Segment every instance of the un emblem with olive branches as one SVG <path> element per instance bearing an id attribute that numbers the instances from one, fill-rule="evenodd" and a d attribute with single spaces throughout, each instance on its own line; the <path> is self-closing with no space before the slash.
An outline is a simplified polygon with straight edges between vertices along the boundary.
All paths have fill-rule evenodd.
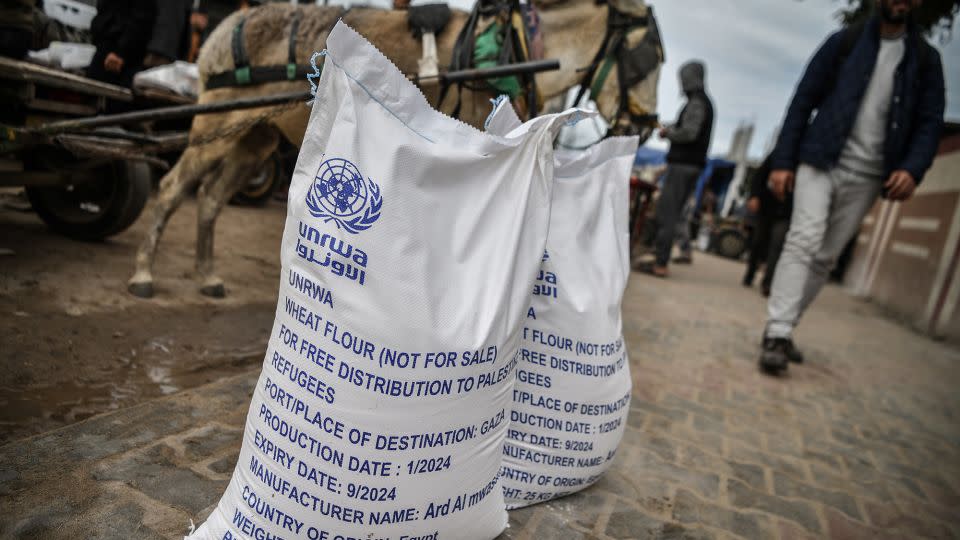
<path id="1" fill-rule="evenodd" d="M 379 219 L 383 202 L 379 186 L 368 178 L 363 177 L 356 165 L 344 158 L 330 158 L 321 164 L 306 197 L 306 204 L 311 215 L 327 222 L 332 222 L 349 233 L 356 234 L 369 228 Z"/>

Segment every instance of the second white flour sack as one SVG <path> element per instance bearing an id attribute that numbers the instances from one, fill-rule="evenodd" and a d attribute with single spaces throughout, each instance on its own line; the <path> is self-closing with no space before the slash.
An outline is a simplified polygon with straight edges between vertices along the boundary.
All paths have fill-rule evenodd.
<path id="1" fill-rule="evenodd" d="M 638 138 L 608 138 L 582 151 L 556 151 L 553 205 L 547 244 L 523 329 L 510 429 L 504 449 L 503 482 L 507 508 L 518 508 L 578 491 L 595 482 L 609 466 L 625 430 L 632 385 L 625 344 L 622 335 L 621 304 L 629 273 L 629 232 L 628 227 L 629 177 L 638 144 Z M 502 103 L 488 121 L 487 130 L 503 134 L 519 123 L 510 107 Z"/>
<path id="2" fill-rule="evenodd" d="M 239 460 L 225 494 L 210 517 L 190 538 L 221 539 L 273 538 L 320 540 L 383 538 L 433 540 L 493 539 L 507 526 L 500 474 L 521 330 L 546 239 L 552 185 L 553 139 L 567 115 L 543 116 L 505 137 L 487 135 L 433 110 L 421 94 L 380 52 L 341 21 L 328 36 L 325 63 L 289 193 L 288 211 L 281 249 L 282 272 L 276 316 L 263 368 L 248 413 Z"/>
<path id="3" fill-rule="evenodd" d="M 626 348 L 622 335 L 621 302 L 629 274 L 629 233 L 628 228 L 629 174 L 638 144 L 636 137 L 606 139 L 584 151 L 557 151 L 552 215 L 546 248 L 523 330 L 509 436 L 504 447 L 503 483 L 507 508 L 518 508 L 578 491 L 595 482 L 610 465 L 625 429 L 632 384 Z"/>

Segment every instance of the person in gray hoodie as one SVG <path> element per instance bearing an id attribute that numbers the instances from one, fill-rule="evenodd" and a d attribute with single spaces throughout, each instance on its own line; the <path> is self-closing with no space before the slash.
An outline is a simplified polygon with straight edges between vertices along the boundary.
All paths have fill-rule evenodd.
<path id="1" fill-rule="evenodd" d="M 657 205 L 654 224 L 656 230 L 655 245 L 656 260 L 653 264 L 642 265 L 640 269 L 658 277 L 667 277 L 670 257 L 678 222 L 682 219 L 683 206 L 693 191 L 706 163 L 711 140 L 714 120 L 714 108 L 705 88 L 705 65 L 699 61 L 691 61 L 680 67 L 679 76 L 682 89 L 687 98 L 687 102 L 681 111 L 676 124 L 660 129 L 659 135 L 671 142 L 667 158 L 668 168 Z"/>

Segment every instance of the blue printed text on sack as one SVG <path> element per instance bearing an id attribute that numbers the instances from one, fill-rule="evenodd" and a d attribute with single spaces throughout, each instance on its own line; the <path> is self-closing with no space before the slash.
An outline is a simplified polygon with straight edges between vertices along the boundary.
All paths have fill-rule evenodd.
<path id="1" fill-rule="evenodd" d="M 368 261 L 368 255 L 362 250 L 353 246 L 346 241 L 324 233 L 302 222 L 299 222 L 296 250 L 299 257 L 322 268 L 328 268 L 333 275 L 346 278 L 364 285 L 366 276 L 365 271 Z"/>

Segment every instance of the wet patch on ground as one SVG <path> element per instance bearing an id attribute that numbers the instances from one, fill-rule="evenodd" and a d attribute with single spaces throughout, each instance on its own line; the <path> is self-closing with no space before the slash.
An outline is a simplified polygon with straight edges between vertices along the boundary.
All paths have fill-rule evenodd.
<path id="1" fill-rule="evenodd" d="M 0 335 L 5 336 L 0 359 L 0 443 L 54 429 L 100 413 L 125 407 L 150 399 L 212 382 L 222 377 L 260 367 L 274 315 L 274 305 L 256 304 L 234 307 L 198 306 L 176 309 L 147 306 L 134 310 L 73 316 L 67 314 L 18 311 L 16 315 L 0 300 Z"/>

